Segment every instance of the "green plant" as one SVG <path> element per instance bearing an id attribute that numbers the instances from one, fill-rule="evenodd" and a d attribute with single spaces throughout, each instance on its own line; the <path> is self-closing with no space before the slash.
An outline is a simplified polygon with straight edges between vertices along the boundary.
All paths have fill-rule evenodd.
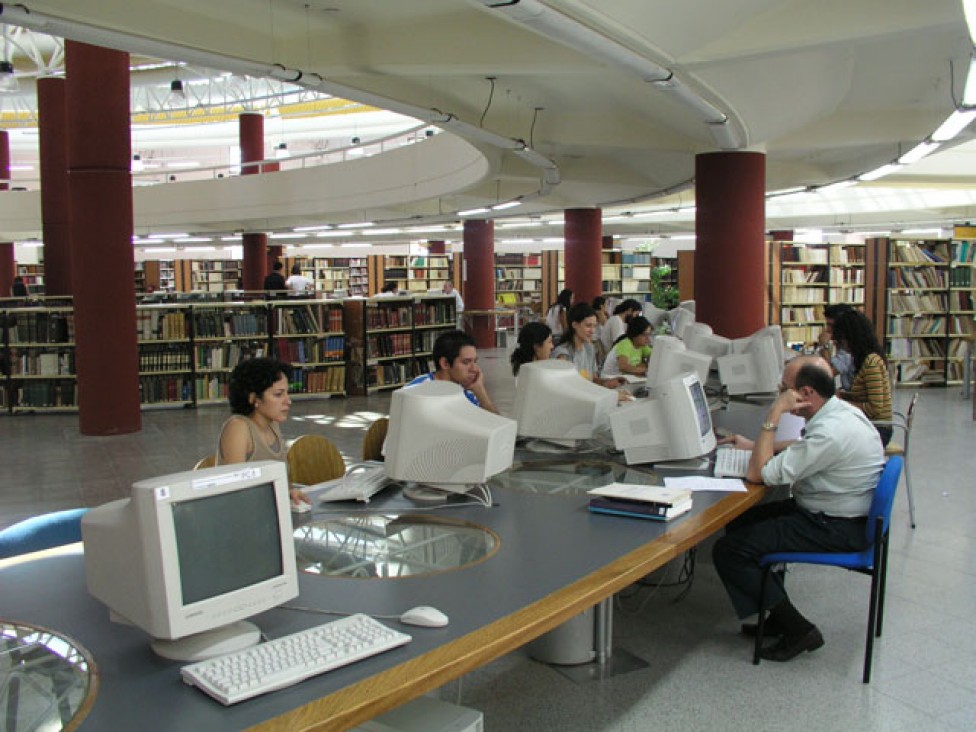
<path id="1" fill-rule="evenodd" d="M 653 268 L 650 273 L 651 277 L 651 301 L 654 306 L 660 309 L 669 310 L 677 306 L 679 302 L 679 291 L 672 285 L 663 281 L 671 274 L 671 266 L 664 265 Z"/>

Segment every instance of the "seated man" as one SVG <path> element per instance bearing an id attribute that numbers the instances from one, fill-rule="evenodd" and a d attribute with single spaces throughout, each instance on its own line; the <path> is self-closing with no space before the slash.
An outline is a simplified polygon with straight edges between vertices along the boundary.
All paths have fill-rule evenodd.
<path id="1" fill-rule="evenodd" d="M 454 382 L 463 388 L 465 395 L 472 404 L 497 414 L 498 411 L 485 389 L 484 376 L 477 363 L 478 359 L 474 339 L 460 330 L 442 332 L 433 345 L 432 354 L 436 368 L 434 372 L 416 377 L 403 388 L 407 388 L 431 380 L 441 380 Z"/>
<path id="2" fill-rule="evenodd" d="M 862 412 L 834 396 L 834 379 L 829 365 L 819 357 L 797 357 L 785 367 L 780 395 L 772 406 L 755 443 L 737 435 L 727 439 L 738 447 L 752 450 L 747 479 L 769 485 L 791 485 L 793 498 L 757 505 L 729 524 L 725 535 L 713 547 L 713 562 L 740 620 L 757 613 L 762 574 L 758 559 L 769 553 L 781 551 L 818 552 L 846 552 L 862 550 L 866 545 L 865 522 L 884 461 L 884 452 L 876 429 Z M 767 589 L 767 606 L 771 608 L 763 631 L 780 640 L 760 653 L 764 659 L 787 662 L 803 651 L 813 651 L 824 644 L 821 632 L 792 605 L 785 591 L 781 573 L 774 573 Z M 774 439 L 779 418 L 787 412 L 806 418 L 805 434 L 774 456 Z M 756 625 L 744 624 L 741 632 L 754 637 Z"/>

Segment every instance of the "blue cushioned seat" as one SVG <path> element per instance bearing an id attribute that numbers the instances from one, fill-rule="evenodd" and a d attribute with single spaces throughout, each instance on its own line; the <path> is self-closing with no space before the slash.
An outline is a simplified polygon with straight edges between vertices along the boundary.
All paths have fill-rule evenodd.
<path id="1" fill-rule="evenodd" d="M 89 510 L 86 508 L 78 508 L 39 515 L 19 522 L 5 529 L 0 532 L 0 558 L 5 558 L 81 541 L 81 518 Z"/>

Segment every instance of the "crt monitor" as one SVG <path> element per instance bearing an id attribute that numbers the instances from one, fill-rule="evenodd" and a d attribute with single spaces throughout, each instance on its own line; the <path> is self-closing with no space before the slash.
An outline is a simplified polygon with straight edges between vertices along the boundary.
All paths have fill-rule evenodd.
<path id="1" fill-rule="evenodd" d="M 255 625 L 242 621 L 299 595 L 286 467 L 281 461 L 262 461 L 180 473 L 136 482 L 129 497 L 91 509 L 82 519 L 86 579 L 90 593 L 107 605 L 114 619 L 138 626 L 154 638 L 153 649 L 162 656 L 180 660 L 198 660 L 256 644 L 261 636 Z"/>
<path id="2" fill-rule="evenodd" d="M 701 322 L 696 322 L 685 328 L 682 339 L 689 351 L 705 354 L 713 358 L 728 354 L 731 350 L 732 341 L 727 338 L 714 334 L 710 326 Z"/>
<path id="3" fill-rule="evenodd" d="M 658 308 L 650 301 L 643 302 L 643 315 L 655 329 L 669 319 L 669 311 Z"/>
<path id="4" fill-rule="evenodd" d="M 666 382 L 679 375 L 691 372 L 697 374 L 701 382 L 706 383 L 712 360 L 711 356 L 690 351 L 681 340 L 673 336 L 656 336 L 653 342 L 653 347 L 647 370 L 647 386 L 651 388 Z"/>
<path id="5" fill-rule="evenodd" d="M 679 306 L 669 311 L 669 315 L 672 334 L 679 338 L 683 338 L 685 329 L 692 324 L 696 322 L 696 315 L 694 310 L 683 306 Z"/>
<path id="6" fill-rule="evenodd" d="M 716 443 L 706 396 L 698 376 L 692 372 L 675 377 L 660 385 L 651 398 L 623 405 L 612 414 L 610 422 L 615 446 L 618 450 L 623 450 L 627 464 L 689 459 L 703 455 L 714 449 Z"/>
<path id="7" fill-rule="evenodd" d="M 472 405 L 459 385 L 448 381 L 433 380 L 395 391 L 392 396 L 389 427 L 385 445 L 385 470 L 388 477 L 395 480 L 422 484 L 449 493 L 466 493 L 474 485 L 483 484 L 492 476 L 509 468 L 513 461 L 516 436 L 516 422 Z"/>
<path id="8" fill-rule="evenodd" d="M 734 339 L 731 344 L 731 348 L 730 353 L 743 353 L 747 351 L 751 342 L 755 339 L 766 336 L 772 336 L 779 352 L 779 363 L 782 364 L 785 360 L 785 346 L 780 325 L 776 324 L 763 327 L 748 337 Z"/>
<path id="9" fill-rule="evenodd" d="M 717 358 L 720 381 L 730 395 L 773 393 L 778 391 L 783 367 L 782 342 L 778 336 L 770 333 L 764 333 L 750 338 L 743 353 L 735 353 Z"/>
<path id="10" fill-rule="evenodd" d="M 519 371 L 514 402 L 519 436 L 539 439 L 572 446 L 576 440 L 592 439 L 595 432 L 606 429 L 610 413 L 616 406 L 618 399 L 617 392 L 583 378 L 570 362 L 556 359 L 525 363 Z"/>

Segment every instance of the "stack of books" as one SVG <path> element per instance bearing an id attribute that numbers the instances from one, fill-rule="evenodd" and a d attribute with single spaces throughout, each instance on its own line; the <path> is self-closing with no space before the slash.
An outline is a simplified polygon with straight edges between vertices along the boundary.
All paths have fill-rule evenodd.
<path id="1" fill-rule="evenodd" d="M 588 508 L 591 512 L 655 520 L 670 520 L 691 510 L 692 506 L 692 495 L 691 490 L 633 484 L 613 483 L 587 492 L 590 497 Z"/>

